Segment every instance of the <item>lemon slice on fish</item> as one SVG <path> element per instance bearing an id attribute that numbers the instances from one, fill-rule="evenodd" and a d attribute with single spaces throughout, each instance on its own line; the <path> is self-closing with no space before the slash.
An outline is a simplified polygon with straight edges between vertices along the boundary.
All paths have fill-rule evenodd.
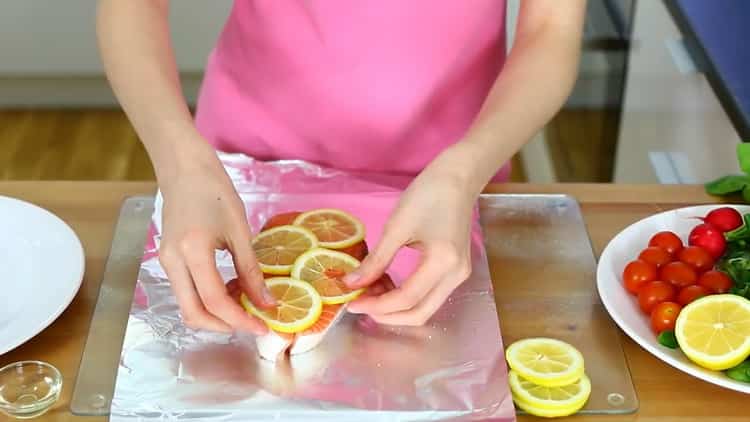
<path id="1" fill-rule="evenodd" d="M 350 290 L 341 280 L 344 275 L 354 270 L 360 265 L 359 261 L 346 253 L 322 248 L 315 248 L 299 256 L 293 266 L 291 276 L 311 284 L 320 295 L 323 303 L 327 305 L 346 303 L 357 298 L 365 289 Z"/>
<path id="2" fill-rule="evenodd" d="M 275 331 L 286 333 L 295 333 L 303 331 L 314 325 L 320 317 L 322 310 L 322 302 L 320 296 L 310 283 L 287 277 L 274 277 L 266 280 L 266 285 L 272 295 L 276 300 L 278 306 L 268 309 L 262 309 L 255 306 L 243 292 L 240 298 L 241 304 L 249 314 L 256 316 L 265 322 L 269 328 Z"/>
<path id="3" fill-rule="evenodd" d="M 299 226 L 306 228 L 313 232 L 317 238 L 321 247 L 333 249 L 341 249 L 349 247 L 363 240 L 365 236 L 365 228 L 363 224 L 359 219 L 344 211 L 332 208 L 327 208 L 323 209 L 317 209 L 305 212 L 296 217 L 293 224 Z"/>
<path id="4" fill-rule="evenodd" d="M 318 242 L 316 236 L 309 230 L 299 226 L 289 225 L 283 225 L 260 232 L 252 241 L 252 246 L 258 263 L 263 273 L 278 275 L 288 275 L 296 259 L 303 253 L 317 246 Z"/>

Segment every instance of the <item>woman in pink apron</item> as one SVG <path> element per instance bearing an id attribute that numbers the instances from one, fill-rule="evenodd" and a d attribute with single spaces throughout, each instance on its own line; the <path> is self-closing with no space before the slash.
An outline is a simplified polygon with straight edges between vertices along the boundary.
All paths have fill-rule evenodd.
<path id="1" fill-rule="evenodd" d="M 161 261 L 169 277 L 186 323 L 196 328 L 265 332 L 265 325 L 245 313 L 229 296 L 215 266 L 213 249 L 230 249 L 242 288 L 257 306 L 273 306 L 250 246 L 250 231 L 241 202 L 214 151 L 240 152 L 261 160 L 300 159 L 334 168 L 409 176 L 413 180 L 403 193 L 380 242 L 355 273 L 344 279 L 352 287 L 366 286 L 378 279 L 398 250 L 405 246 L 420 248 L 424 259 L 415 273 L 399 288 L 352 302 L 349 309 L 387 324 L 414 325 L 424 323 L 470 272 L 469 241 L 473 204 L 487 182 L 507 178 L 507 161 L 558 111 L 571 91 L 576 75 L 586 1 L 524 0 L 521 5 L 513 50 L 506 58 L 505 0 L 309 0 L 236 0 L 216 46 L 209 58 L 194 120 L 182 96 L 169 36 L 168 0 L 100 0 L 98 31 L 103 61 L 113 89 L 144 144 L 153 163 L 164 200 Z"/>

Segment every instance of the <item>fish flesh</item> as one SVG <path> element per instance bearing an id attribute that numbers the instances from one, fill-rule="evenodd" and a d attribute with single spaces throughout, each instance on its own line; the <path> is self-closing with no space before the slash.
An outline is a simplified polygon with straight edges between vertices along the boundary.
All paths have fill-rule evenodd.
<path id="1" fill-rule="evenodd" d="M 274 362 L 285 357 L 286 354 L 293 355 L 307 352 L 317 347 L 326 335 L 345 314 L 345 305 L 341 304 L 335 305 L 324 305 L 319 319 L 310 327 L 302 332 L 291 334 L 272 331 L 262 336 L 256 337 L 256 345 L 262 358 Z"/>

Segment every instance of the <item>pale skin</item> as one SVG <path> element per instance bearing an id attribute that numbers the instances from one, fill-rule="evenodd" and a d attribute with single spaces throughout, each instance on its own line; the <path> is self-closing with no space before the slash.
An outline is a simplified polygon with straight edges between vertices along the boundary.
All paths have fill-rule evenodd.
<path id="1" fill-rule="evenodd" d="M 525 0 L 521 2 L 515 44 L 477 117 L 461 141 L 444 151 L 424 169 L 406 189 L 385 228 L 382 239 L 357 271 L 344 279 L 351 287 L 369 286 L 381 276 L 400 247 L 419 248 L 423 258 L 416 272 L 398 288 L 363 297 L 350 304 L 350 312 L 368 314 L 379 323 L 397 325 L 423 325 L 452 293 L 470 275 L 470 233 L 473 204 L 488 181 L 562 106 L 576 80 L 586 0 Z M 233 255 L 239 286 L 257 306 L 271 307 L 275 304 L 267 291 L 250 245 L 252 236 L 242 203 L 211 146 L 198 133 L 182 94 L 169 36 L 167 0 L 99 0 L 98 35 L 102 59 L 113 90 L 140 137 L 152 161 L 164 200 L 163 227 L 160 260 L 169 278 L 187 326 L 216 331 L 245 331 L 261 334 L 268 330 L 262 322 L 248 314 L 230 297 L 214 263 L 214 249 L 228 249 Z"/>

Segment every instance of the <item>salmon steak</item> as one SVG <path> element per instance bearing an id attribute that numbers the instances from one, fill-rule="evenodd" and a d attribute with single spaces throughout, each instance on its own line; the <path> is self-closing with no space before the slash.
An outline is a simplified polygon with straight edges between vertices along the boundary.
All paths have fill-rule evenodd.
<path id="1" fill-rule="evenodd" d="M 324 304 L 319 318 L 313 325 L 303 331 L 296 333 L 285 333 L 271 330 L 265 335 L 256 337 L 256 343 L 259 354 L 263 359 L 274 362 L 284 359 L 287 355 L 291 356 L 307 352 L 318 346 L 330 330 L 339 322 L 346 312 L 346 303 L 342 304 Z M 265 231 L 275 227 L 293 224 L 294 220 L 303 213 L 299 211 L 292 211 L 277 214 L 268 219 L 260 231 Z M 339 251 L 347 254 L 360 261 L 366 257 L 369 251 L 366 241 L 364 239 L 348 247 L 339 249 Z M 373 294 L 379 294 L 393 288 L 393 283 L 388 275 L 384 274 L 378 282 L 374 283 L 370 290 Z M 271 274 L 264 274 L 265 278 L 275 277 Z"/>

